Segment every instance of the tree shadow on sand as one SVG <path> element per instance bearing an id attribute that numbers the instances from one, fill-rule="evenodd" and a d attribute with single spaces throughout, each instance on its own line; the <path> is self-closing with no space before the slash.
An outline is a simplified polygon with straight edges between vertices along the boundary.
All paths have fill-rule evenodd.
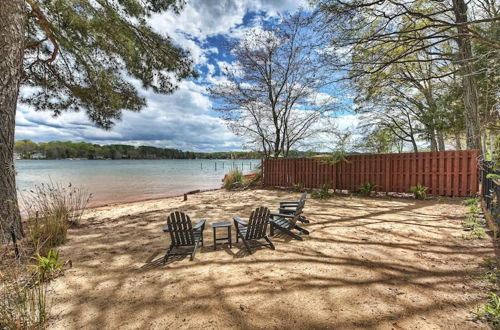
<path id="1" fill-rule="evenodd" d="M 489 241 L 471 242 L 452 235 L 460 234 L 461 228 L 451 213 L 438 219 L 431 214 L 420 213 L 418 209 L 434 205 L 412 201 L 398 202 L 399 207 L 393 210 L 394 202 L 377 201 L 378 205 L 357 199 L 350 203 L 357 205 L 365 203 L 367 207 L 353 207 L 351 216 L 337 220 L 338 215 L 347 213 L 352 205 L 347 201 L 310 201 L 306 208 L 306 215 L 312 222 L 304 226 L 312 231 L 301 242 L 281 233 L 271 238 L 277 250 L 260 247 L 250 254 L 239 244 L 230 249 L 221 245 L 215 252 L 208 238 L 191 263 L 186 256 L 176 256 L 163 264 L 163 257 L 169 244 L 169 238 L 161 230 L 167 210 L 114 219 L 112 225 L 99 224 L 96 229 L 91 225 L 73 230 L 67 245 L 63 246 L 63 254 L 72 256 L 74 268 L 56 281 L 61 291 L 57 291 L 55 308 L 61 305 L 61 317 L 55 322 L 61 327 L 106 328 L 135 328 L 139 327 L 188 328 L 348 328 L 356 327 L 375 328 L 482 328 L 482 324 L 472 322 L 469 312 L 486 298 L 479 293 L 477 279 L 482 272 L 478 265 L 483 258 L 499 252 Z M 296 194 L 273 196 L 269 191 L 241 198 L 245 206 L 237 213 L 248 214 L 257 204 L 277 205 L 281 199 L 293 199 Z M 215 208 L 193 212 L 192 218 L 222 219 L 234 205 L 229 201 Z M 253 207 L 247 200 L 254 199 Z"/>

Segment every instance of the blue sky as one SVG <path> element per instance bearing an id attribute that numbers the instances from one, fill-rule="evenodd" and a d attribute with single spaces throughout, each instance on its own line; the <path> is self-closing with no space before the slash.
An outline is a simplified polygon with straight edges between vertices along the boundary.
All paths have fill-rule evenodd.
<path id="1" fill-rule="evenodd" d="M 16 139 L 30 139 L 38 142 L 58 140 L 84 141 L 101 144 L 113 143 L 139 145 L 149 145 L 195 151 L 218 151 L 241 150 L 243 140 L 230 132 L 223 121 L 211 109 L 211 100 L 206 94 L 205 87 L 214 81 L 221 79 L 221 67 L 231 64 L 231 56 L 224 50 L 223 43 L 229 38 L 242 38 L 250 28 L 264 24 L 276 18 L 280 14 L 306 6 L 306 2 L 289 0 L 250 0 L 246 1 L 228 0 L 191 0 L 180 14 L 166 13 L 151 18 L 151 24 L 157 32 L 171 36 L 176 43 L 190 51 L 195 62 L 195 68 L 200 75 L 198 79 L 181 82 L 178 90 L 173 95 L 159 95 L 147 90 L 141 90 L 141 94 L 146 97 L 148 106 L 139 113 L 124 112 L 122 120 L 118 122 L 112 130 L 106 131 L 95 127 L 86 117 L 84 111 L 75 113 L 68 112 L 55 119 L 49 112 L 36 112 L 21 104 L 17 114 Z M 347 116 L 342 125 L 346 126 L 353 118 Z"/>

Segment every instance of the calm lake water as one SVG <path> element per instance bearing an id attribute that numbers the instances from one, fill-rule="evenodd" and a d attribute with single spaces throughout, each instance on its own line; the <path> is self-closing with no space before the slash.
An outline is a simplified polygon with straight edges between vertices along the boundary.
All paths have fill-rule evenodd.
<path id="1" fill-rule="evenodd" d="M 235 161 L 227 160 L 17 160 L 16 164 L 17 174 L 17 184 L 20 194 L 38 184 L 50 182 L 65 184 L 71 183 L 78 186 L 82 186 L 94 195 L 92 201 L 93 206 L 119 202 L 124 202 L 172 196 L 182 194 L 191 190 L 220 188 L 225 173 L 226 173 L 236 166 L 245 173 L 250 173 L 260 165 L 260 160 L 239 160 Z"/>

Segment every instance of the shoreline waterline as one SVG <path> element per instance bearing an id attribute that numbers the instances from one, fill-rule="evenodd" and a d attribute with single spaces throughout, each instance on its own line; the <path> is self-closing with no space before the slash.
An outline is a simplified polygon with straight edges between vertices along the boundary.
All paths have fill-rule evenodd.
<path id="1" fill-rule="evenodd" d="M 201 193 L 213 192 L 223 190 L 223 188 L 214 188 L 210 189 L 200 189 L 193 193 L 186 192 L 186 193 L 182 193 L 170 194 L 162 196 L 143 198 L 134 199 L 126 200 L 120 200 L 102 203 L 100 202 L 96 202 L 97 204 L 90 202 L 86 209 L 90 209 L 88 210 L 110 207 L 126 206 L 139 203 L 160 201 L 170 199 L 178 198 L 182 197 L 186 194 L 188 195 L 188 201 L 190 196 Z"/>

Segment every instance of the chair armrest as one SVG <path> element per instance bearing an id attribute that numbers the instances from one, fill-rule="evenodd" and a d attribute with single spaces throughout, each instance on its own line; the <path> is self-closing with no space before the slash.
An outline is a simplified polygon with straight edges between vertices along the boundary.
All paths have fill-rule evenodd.
<path id="1" fill-rule="evenodd" d="M 240 217 L 233 217 L 234 222 L 242 226 L 248 226 L 248 223 L 247 223 L 239 218 Z"/>
<path id="2" fill-rule="evenodd" d="M 271 213 L 270 216 L 273 217 L 278 217 L 289 218 L 293 218 L 296 216 L 294 215 L 290 214 L 286 214 L 278 213 L 280 214 L 273 213 L 275 214 Z"/>
<path id="3" fill-rule="evenodd" d="M 280 206 L 278 207 L 283 208 L 295 208 L 293 209 L 297 208 L 300 204 L 280 204 Z"/>
<path id="4" fill-rule="evenodd" d="M 280 201 L 280 206 L 283 205 L 288 205 L 290 206 L 297 205 L 300 203 L 297 201 L 282 201 L 281 203 Z"/>
<path id="5" fill-rule="evenodd" d="M 200 220 L 194 227 L 193 225 L 193 230 L 197 230 L 201 228 L 202 232 L 204 229 L 204 228 L 206 221 L 207 220 L 204 219 Z"/>
<path id="6" fill-rule="evenodd" d="M 165 225 L 163 228 L 163 232 L 169 232 L 169 228 L 168 225 Z"/>

